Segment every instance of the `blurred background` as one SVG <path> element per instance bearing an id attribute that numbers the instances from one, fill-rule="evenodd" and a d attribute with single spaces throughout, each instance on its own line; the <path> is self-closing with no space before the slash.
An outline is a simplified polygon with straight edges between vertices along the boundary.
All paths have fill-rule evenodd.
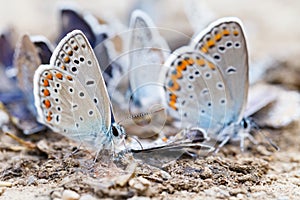
<path id="1" fill-rule="evenodd" d="M 248 44 L 251 58 L 255 60 L 269 56 L 277 58 L 288 57 L 289 59 L 296 58 L 300 55 L 300 28 L 299 24 L 300 14 L 300 1 L 296 0 L 267 0 L 263 1 L 257 0 L 229 0 L 225 1 L 219 0 L 159 0 L 128 0 L 124 1 L 114 0 L 107 1 L 95 0 L 86 1 L 82 0 L 65 1 L 59 0 L 29 0 L 25 1 L 13 0 L 8 1 L 1 0 L 0 15 L 0 30 L 4 30 L 8 27 L 13 27 L 19 37 L 22 33 L 37 34 L 42 34 L 53 40 L 59 29 L 59 18 L 58 7 L 67 3 L 77 4 L 83 10 L 89 11 L 98 17 L 116 16 L 124 25 L 128 26 L 130 14 L 134 8 L 139 8 L 147 12 L 153 19 L 157 26 L 167 29 L 170 29 L 190 36 L 194 35 L 194 31 L 200 30 L 208 23 L 220 17 L 227 16 L 234 16 L 239 17 L 243 21 L 248 39 Z M 180 38 L 180 34 L 171 35 L 162 33 L 170 44 L 171 48 L 189 42 L 185 37 Z M 177 44 L 171 45 L 175 42 Z"/>

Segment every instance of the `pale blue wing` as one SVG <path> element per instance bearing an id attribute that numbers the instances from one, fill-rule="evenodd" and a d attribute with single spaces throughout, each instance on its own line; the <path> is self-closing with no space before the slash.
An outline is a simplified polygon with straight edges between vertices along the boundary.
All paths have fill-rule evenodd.
<path id="1" fill-rule="evenodd" d="M 38 120 L 46 125 L 55 131 L 73 139 L 92 144 L 96 146 L 105 143 L 111 139 L 111 115 L 110 102 L 99 66 L 92 49 L 86 38 L 81 31 L 75 30 L 67 35 L 58 45 L 53 54 L 50 61 L 50 65 L 41 65 L 36 72 L 34 78 L 35 105 L 38 111 Z"/>
<path id="2" fill-rule="evenodd" d="M 190 47 L 183 47 L 172 53 L 172 54 L 166 62 L 165 65 L 168 69 L 165 81 L 166 90 L 167 106 L 169 109 L 169 113 L 180 123 L 180 127 L 184 128 L 199 127 L 206 129 L 210 133 L 215 134 L 226 125 L 228 112 L 227 107 L 228 100 L 227 97 L 228 94 L 224 82 L 222 75 L 216 63 L 209 57 L 197 51 L 195 51 Z"/>
<path id="3" fill-rule="evenodd" d="M 207 28 L 196 36 L 191 43 L 194 49 L 208 56 L 212 57 L 219 67 L 223 75 L 226 87 L 229 91 L 228 103 L 227 108 L 232 111 L 228 118 L 228 123 L 233 122 L 238 123 L 242 120 L 247 100 L 248 86 L 248 54 L 246 42 L 242 24 L 238 18 L 222 18 L 209 25 Z"/>
<path id="4" fill-rule="evenodd" d="M 159 81 L 159 76 L 162 72 L 163 68 L 162 66 L 165 61 L 169 55 L 170 50 L 165 40 L 160 36 L 158 28 L 154 24 L 150 17 L 145 13 L 139 10 L 135 10 L 131 17 L 130 27 L 131 31 L 129 53 L 130 60 L 129 67 L 129 82 L 133 100 L 135 104 L 139 104 L 141 110 L 142 108 L 161 101 L 162 93 L 158 92 L 163 89 L 162 88 L 158 81 Z"/>

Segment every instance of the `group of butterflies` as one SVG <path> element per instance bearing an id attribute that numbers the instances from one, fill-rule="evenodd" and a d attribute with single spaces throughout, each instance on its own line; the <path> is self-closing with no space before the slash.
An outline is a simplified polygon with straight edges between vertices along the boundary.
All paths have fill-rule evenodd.
<path id="1" fill-rule="evenodd" d="M 249 116 L 257 111 L 273 100 L 256 107 L 253 112 L 246 112 L 247 97 L 249 84 L 248 77 L 249 70 L 247 45 L 244 31 L 241 21 L 236 18 L 222 18 L 212 23 L 205 29 L 195 35 L 187 46 L 180 47 L 171 53 L 167 43 L 160 35 L 158 29 L 147 14 L 139 10 L 134 11 L 131 17 L 127 53 L 123 55 L 128 62 L 126 67 L 114 57 L 116 53 L 110 38 L 117 38 L 110 35 L 107 27 L 91 16 L 84 15 L 73 9 L 64 8 L 62 12 L 62 33 L 60 41 L 54 50 L 50 42 L 40 37 L 31 37 L 24 35 L 21 39 L 14 55 L 14 62 L 6 65 L 16 69 L 18 87 L 14 87 L 14 78 L 6 79 L 12 86 L 0 94 L 0 99 L 20 122 L 18 127 L 27 135 L 45 130 L 45 126 L 69 138 L 88 144 L 98 150 L 120 148 L 126 137 L 125 130 L 121 123 L 116 123 L 115 116 L 113 110 L 114 104 L 118 103 L 121 110 L 125 108 L 134 114 L 129 118 L 133 120 L 139 117 L 154 120 L 156 112 L 166 113 L 177 130 L 183 130 L 166 142 L 148 147 L 134 148 L 126 147 L 128 151 L 136 152 L 153 151 L 160 149 L 166 149 L 170 150 L 179 149 L 189 151 L 194 148 L 203 148 L 209 151 L 217 150 L 231 140 L 240 141 L 241 150 L 244 148 L 244 139 L 248 138 L 255 142 L 250 133 L 254 125 Z M 123 79 L 129 83 L 122 94 L 116 86 L 121 83 L 124 89 Z M 148 111 L 149 107 L 162 104 L 163 109 L 156 111 Z M 212 145 L 204 144 L 211 139 L 219 143 L 217 149 Z M 37 122 L 27 116 L 37 117 Z M 165 122 L 158 120 L 163 127 Z M 14 70 L 5 68 L 13 74 Z M 2 52 L 2 61 L 6 59 Z"/>

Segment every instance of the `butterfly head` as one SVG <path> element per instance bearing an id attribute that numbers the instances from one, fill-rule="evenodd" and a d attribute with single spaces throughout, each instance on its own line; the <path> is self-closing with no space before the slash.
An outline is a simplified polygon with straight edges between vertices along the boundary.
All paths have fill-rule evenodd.
<path id="1" fill-rule="evenodd" d="M 126 134 L 125 130 L 124 130 L 123 126 L 120 125 L 116 123 L 113 123 L 111 127 L 112 139 L 114 144 L 117 145 L 118 145 L 122 142 L 124 142 Z"/>

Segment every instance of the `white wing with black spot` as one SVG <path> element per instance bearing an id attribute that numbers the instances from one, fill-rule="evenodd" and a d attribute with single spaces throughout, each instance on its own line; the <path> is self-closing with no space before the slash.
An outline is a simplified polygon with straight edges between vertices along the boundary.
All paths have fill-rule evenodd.
<path id="1" fill-rule="evenodd" d="M 93 51 L 86 38 L 81 31 L 75 30 L 70 33 L 59 43 L 52 56 L 50 61 L 50 65 L 41 65 L 36 72 L 34 78 L 34 85 L 35 105 L 38 111 L 38 120 L 55 131 L 77 140 L 95 145 L 104 144 L 106 140 L 110 140 L 111 113 L 110 102 L 99 66 Z"/>
<path id="2" fill-rule="evenodd" d="M 172 54 L 166 62 L 165 65 L 168 69 L 165 82 L 168 107 L 171 115 L 181 123 L 181 128 L 194 127 L 200 127 L 207 130 L 210 133 L 217 133 L 223 127 L 226 122 L 228 111 L 226 110 L 228 101 L 227 96 L 228 94 L 224 82 L 223 77 L 216 63 L 209 57 L 197 51 L 195 51 L 190 47 L 183 47 L 172 53 Z"/>
<path id="3" fill-rule="evenodd" d="M 233 111 L 228 117 L 229 122 L 239 123 L 242 120 L 247 101 L 248 87 L 248 52 L 244 33 L 241 21 L 238 19 L 233 17 L 231 18 L 222 18 L 211 24 L 203 31 L 196 36 L 191 43 L 195 50 L 213 58 L 213 59 L 220 68 L 223 75 L 226 87 L 229 91 L 228 104 L 229 102 L 228 109 Z"/>

